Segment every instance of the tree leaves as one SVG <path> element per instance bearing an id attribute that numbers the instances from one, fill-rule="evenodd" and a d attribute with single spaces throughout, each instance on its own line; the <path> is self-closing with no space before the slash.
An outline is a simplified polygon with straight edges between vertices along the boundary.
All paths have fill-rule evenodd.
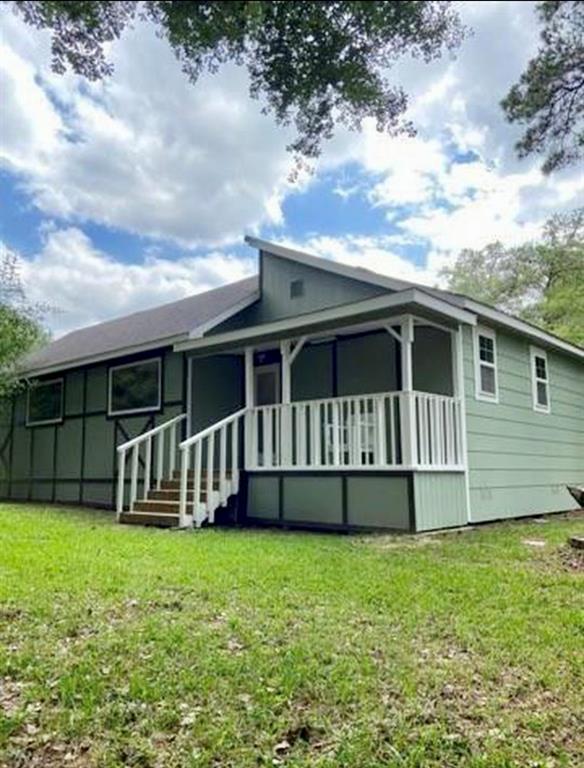
<path id="1" fill-rule="evenodd" d="M 28 24 L 52 31 L 53 70 L 61 73 L 69 68 L 93 81 L 108 76 L 113 69 L 104 52 L 104 45 L 118 38 L 137 16 L 155 25 L 159 35 L 167 40 L 188 77 L 195 83 L 202 71 L 214 72 L 225 62 L 232 61 L 245 66 L 250 76 L 250 96 L 261 100 L 264 110 L 272 114 L 279 125 L 294 125 L 297 135 L 289 147 L 299 161 L 318 157 L 323 140 L 330 138 L 336 125 L 341 124 L 353 130 L 360 128 L 364 119 L 373 116 L 380 131 L 395 133 L 412 131 L 411 125 L 403 120 L 408 98 L 398 84 L 389 81 L 389 71 L 397 59 L 406 54 L 429 61 L 459 44 L 465 31 L 452 4 L 444 0 L 387 2 L 345 0 L 314 2 L 231 1 L 173 2 L 150 0 L 144 3 L 97 1 L 91 2 L 40 2 L 21 0 L 12 5 Z"/>
<path id="2" fill-rule="evenodd" d="M 27 302 L 19 277 L 17 255 L 9 250 L 0 251 L 0 398 L 10 395 L 18 385 L 18 365 L 22 357 L 45 338 L 40 322 L 44 308 Z"/>
<path id="3" fill-rule="evenodd" d="M 544 25 L 541 35 L 541 46 L 539 52 L 529 63 L 527 68 L 502 102 L 502 106 L 509 121 L 524 124 L 527 128 L 516 146 L 519 157 L 525 157 L 534 154 L 546 154 L 542 169 L 546 174 L 577 162 L 584 155 L 584 3 L 571 0 L 546 0 L 538 5 L 539 16 Z"/>
<path id="4" fill-rule="evenodd" d="M 584 231 L 584 207 L 570 213 L 553 216 L 547 223 L 541 241 L 510 249 L 499 243 L 493 243 L 478 251 L 469 249 L 462 252 L 453 267 L 444 269 L 442 274 L 447 278 L 449 289 L 516 315 L 562 337 L 584 346 Z"/>

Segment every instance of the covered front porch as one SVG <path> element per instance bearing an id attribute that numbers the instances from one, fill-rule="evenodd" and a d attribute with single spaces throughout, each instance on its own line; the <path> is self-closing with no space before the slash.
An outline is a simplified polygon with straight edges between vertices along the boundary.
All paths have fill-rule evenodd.
<path id="1" fill-rule="evenodd" d="M 120 496 L 124 481 L 125 450 L 132 450 L 129 511 L 172 511 L 181 527 L 215 521 L 215 513 L 236 498 L 246 518 L 322 524 L 395 527 L 414 530 L 414 494 L 428 499 L 439 484 L 455 501 L 457 523 L 462 520 L 466 460 L 461 319 L 442 318 L 435 312 L 403 312 L 356 319 L 353 313 L 322 324 L 303 318 L 268 326 L 214 333 L 184 344 L 189 356 L 187 391 L 188 397 L 182 440 L 177 422 L 170 424 L 165 447 L 165 424 L 120 449 Z M 147 469 L 140 483 L 140 445 L 144 443 Z M 382 510 L 391 505 L 400 509 L 399 522 Z M 159 445 L 155 472 L 151 467 L 155 440 Z M 361 506 L 374 493 L 363 512 L 350 513 Z M 420 478 L 419 492 L 414 486 L 414 474 Z M 321 521 L 318 509 L 329 509 Z M 432 486 L 425 478 L 436 477 Z"/>
<path id="2" fill-rule="evenodd" d="M 306 470 L 464 470 L 462 407 L 457 368 L 457 332 L 409 315 L 356 334 L 346 330 L 324 338 L 305 336 L 282 340 L 274 347 L 245 348 L 245 469 L 249 471 Z M 327 388 L 333 392 L 327 397 L 301 397 L 306 392 L 322 394 Z"/>

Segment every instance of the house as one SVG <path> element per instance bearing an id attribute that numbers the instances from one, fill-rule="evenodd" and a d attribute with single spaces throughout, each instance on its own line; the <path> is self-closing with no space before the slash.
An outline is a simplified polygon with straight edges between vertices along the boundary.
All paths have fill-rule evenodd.
<path id="1" fill-rule="evenodd" d="M 259 250 L 259 275 L 176 302 L 72 332 L 26 359 L 27 391 L 4 405 L 0 433 L 0 494 L 1 498 L 76 503 L 113 508 L 122 522 L 195 526 L 237 516 L 238 521 L 333 528 L 376 528 L 422 531 L 563 510 L 574 506 L 564 486 L 584 482 L 584 350 L 512 316 L 468 298 L 343 265 L 254 238 L 246 238 L 249 245 Z"/>

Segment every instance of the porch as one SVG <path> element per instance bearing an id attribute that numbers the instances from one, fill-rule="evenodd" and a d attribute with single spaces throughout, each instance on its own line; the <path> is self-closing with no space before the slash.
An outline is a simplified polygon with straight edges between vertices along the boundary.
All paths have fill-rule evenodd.
<path id="1" fill-rule="evenodd" d="M 406 315 L 360 326 L 348 325 L 328 330 L 326 338 L 317 332 L 300 334 L 294 338 L 265 339 L 255 343 L 194 355 L 190 358 L 187 408 L 184 414 L 118 447 L 118 516 L 124 522 L 148 522 L 148 514 L 159 525 L 168 514 L 168 523 L 188 527 L 214 522 L 216 512 L 238 498 L 243 473 L 247 482 L 255 477 L 309 476 L 392 475 L 404 477 L 413 473 L 465 473 L 465 443 L 460 328 L 446 326 L 428 318 Z M 332 389 L 363 389 L 353 393 L 311 398 L 292 396 L 324 388 L 321 359 L 326 345 L 339 338 L 352 349 L 344 377 Z M 385 391 L 366 391 L 379 381 L 388 385 Z M 431 392 L 414 388 L 414 381 L 425 384 Z M 302 378 L 294 375 L 300 362 L 304 372 Z M 378 374 L 385 370 L 383 382 Z"/>

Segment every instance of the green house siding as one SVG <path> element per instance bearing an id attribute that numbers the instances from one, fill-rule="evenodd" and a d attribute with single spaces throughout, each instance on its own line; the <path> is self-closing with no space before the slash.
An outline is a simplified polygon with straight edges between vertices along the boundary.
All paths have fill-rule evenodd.
<path id="1" fill-rule="evenodd" d="M 0 498 L 78 503 L 109 507 L 114 505 L 117 445 L 174 416 L 185 411 L 186 368 L 183 355 L 165 349 L 148 353 L 147 357 L 163 357 L 162 409 L 158 412 L 110 418 L 107 414 L 108 364 L 103 364 L 64 372 L 64 403 L 63 420 L 60 424 L 28 427 L 26 423 L 26 392 L 19 393 L 13 404 L 4 402 L 0 414 Z"/>
<path id="2" fill-rule="evenodd" d="M 208 357 L 191 359 L 191 408 L 192 418 L 191 433 L 193 434 L 208 427 L 243 407 L 244 403 L 244 390 L 243 355 L 216 355 Z"/>
<path id="3" fill-rule="evenodd" d="M 465 477 L 463 473 L 437 472 L 415 472 L 414 477 L 414 491 L 416 526 L 417 531 L 433 530 L 442 528 L 463 526 L 467 524 L 467 506 Z"/>
<path id="4" fill-rule="evenodd" d="M 260 263 L 261 297 L 255 304 L 213 329 L 212 334 L 300 315 L 373 297 L 390 292 L 386 289 L 343 276 L 333 274 L 283 258 L 278 257 L 266 252 L 260 252 Z M 302 281 L 302 294 L 295 297 L 291 297 L 291 283 L 295 281 Z"/>
<path id="5" fill-rule="evenodd" d="M 474 360 L 472 333 L 467 329 L 464 336 L 464 360 L 471 512 L 473 522 L 563 510 L 573 507 L 573 501 L 565 489 L 566 484 L 581 484 L 584 480 L 584 365 L 576 360 L 555 351 L 547 351 L 550 385 L 551 414 L 536 412 L 533 408 L 529 342 L 521 337 L 497 330 L 497 358 L 499 403 L 476 400 L 475 393 Z"/>

